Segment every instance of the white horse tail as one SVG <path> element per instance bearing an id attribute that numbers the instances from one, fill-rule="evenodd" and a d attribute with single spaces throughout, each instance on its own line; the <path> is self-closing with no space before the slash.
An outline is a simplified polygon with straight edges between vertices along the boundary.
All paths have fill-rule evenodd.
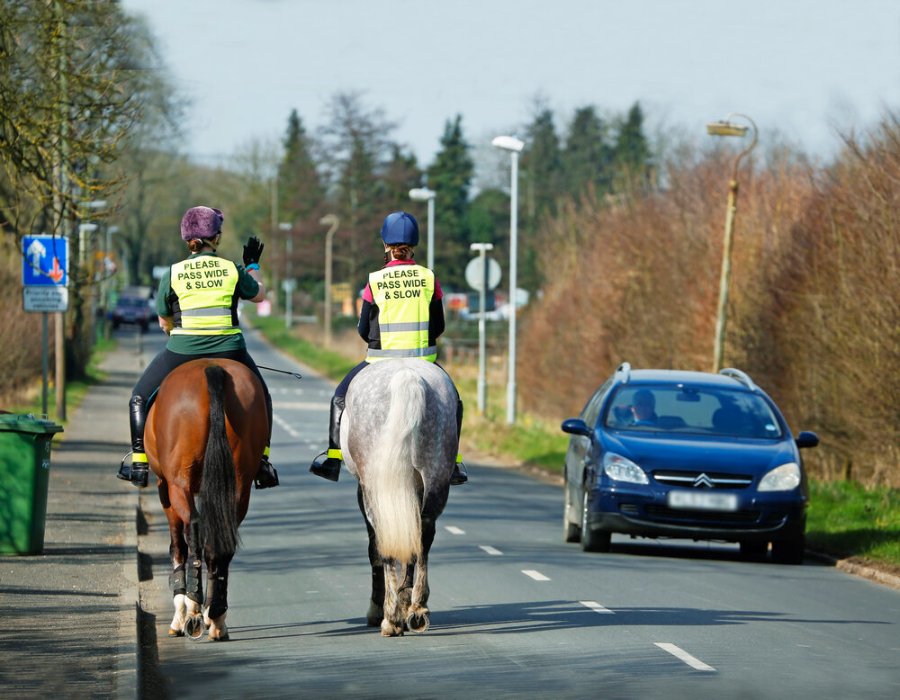
<path id="1" fill-rule="evenodd" d="M 382 557 L 406 563 L 421 554 L 421 503 L 416 491 L 416 478 L 415 465 L 416 455 L 415 440 L 426 406 L 426 383 L 412 370 L 404 367 L 390 379 L 390 404 L 386 421 L 382 429 L 370 462 L 366 463 L 366 490 L 377 537 L 377 548 Z"/>

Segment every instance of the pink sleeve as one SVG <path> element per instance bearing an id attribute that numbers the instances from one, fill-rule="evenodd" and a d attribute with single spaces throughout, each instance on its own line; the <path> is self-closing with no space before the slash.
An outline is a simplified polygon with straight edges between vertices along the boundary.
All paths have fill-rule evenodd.
<path id="1" fill-rule="evenodd" d="M 443 294 L 441 286 L 438 280 L 435 277 L 435 289 L 434 293 L 433 298 L 439 300 L 443 298 Z"/>
<path id="2" fill-rule="evenodd" d="M 366 302 L 370 303 L 374 303 L 374 299 L 371 290 L 370 285 L 367 283 L 362 295 L 362 299 Z"/>

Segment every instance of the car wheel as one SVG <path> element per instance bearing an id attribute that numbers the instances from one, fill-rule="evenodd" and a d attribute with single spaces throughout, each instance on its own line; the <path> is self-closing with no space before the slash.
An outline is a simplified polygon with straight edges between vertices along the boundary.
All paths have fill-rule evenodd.
<path id="1" fill-rule="evenodd" d="M 772 558 L 775 563 L 791 565 L 797 565 L 802 564 L 805 550 L 805 536 L 802 530 L 799 534 L 795 534 L 772 542 Z"/>
<path id="2" fill-rule="evenodd" d="M 611 544 L 611 533 L 603 531 L 592 530 L 589 525 L 590 501 L 590 491 L 585 488 L 583 497 L 581 531 L 581 546 L 584 551 L 595 552 L 609 552 Z"/>
<path id="3" fill-rule="evenodd" d="M 752 561 L 759 561 L 764 560 L 768 551 L 768 541 L 744 541 L 740 543 L 740 551 L 742 558 Z"/>
<path id="4" fill-rule="evenodd" d="M 571 523 L 568 519 L 568 506 L 567 503 L 564 507 L 564 541 L 567 543 L 579 542 L 581 538 L 581 529 L 577 524 Z"/>

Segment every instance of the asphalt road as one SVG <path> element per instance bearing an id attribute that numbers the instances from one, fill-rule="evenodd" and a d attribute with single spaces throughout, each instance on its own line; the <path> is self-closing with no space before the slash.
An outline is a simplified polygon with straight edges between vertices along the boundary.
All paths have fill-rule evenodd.
<path id="1" fill-rule="evenodd" d="M 258 364 L 301 371 L 303 380 L 267 373 L 277 416 L 271 456 L 283 483 L 279 488 L 254 492 L 230 578 L 228 623 L 232 641 L 223 644 L 165 637 L 172 614 L 165 520 L 153 489 L 143 491 L 140 501 L 148 523 L 138 539 L 143 558 L 141 601 L 145 619 L 141 660 L 144 697 L 215 698 L 335 697 L 354 698 L 504 698 L 509 697 L 600 698 L 900 698 L 900 592 L 810 561 L 796 567 L 740 561 L 736 546 L 678 542 L 663 544 L 616 537 L 610 554 L 588 554 L 562 540 L 562 489 L 508 469 L 470 463 L 470 484 L 452 488 L 449 504 L 439 523 L 430 566 L 432 626 L 426 634 L 387 639 L 364 623 L 369 584 L 365 529 L 356 505 L 355 482 L 345 471 L 337 485 L 308 474 L 308 463 L 325 445 L 328 403 L 333 385 L 264 346 L 249 332 L 251 351 Z M 151 354 L 163 340 L 159 333 L 145 336 L 145 350 Z"/>

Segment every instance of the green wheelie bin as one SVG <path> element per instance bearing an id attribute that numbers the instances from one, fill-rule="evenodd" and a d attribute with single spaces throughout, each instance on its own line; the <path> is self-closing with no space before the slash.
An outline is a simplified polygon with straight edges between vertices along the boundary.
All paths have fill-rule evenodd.
<path id="1" fill-rule="evenodd" d="M 50 465 L 51 443 L 54 434 L 63 431 L 63 427 L 51 421 L 28 415 L 0 413 L 0 555 L 13 554 L 41 554 L 43 549 Z"/>

